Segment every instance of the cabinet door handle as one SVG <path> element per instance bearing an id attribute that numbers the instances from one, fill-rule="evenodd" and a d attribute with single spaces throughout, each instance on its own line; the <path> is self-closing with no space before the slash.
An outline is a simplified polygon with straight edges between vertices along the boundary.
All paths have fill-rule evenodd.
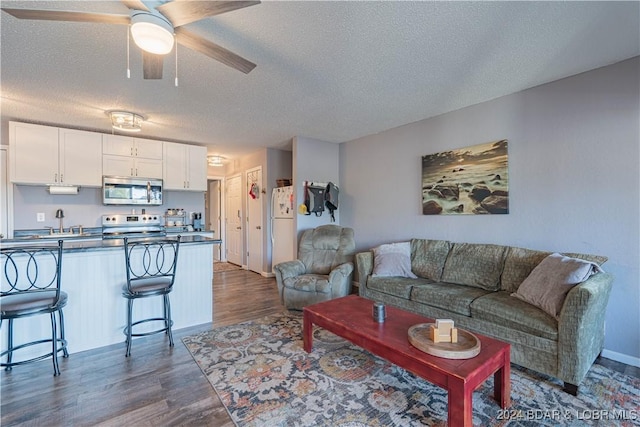
<path id="1" fill-rule="evenodd" d="M 136 167 L 135 171 L 135 175 L 137 178 L 138 174 L 138 171 Z"/>
<path id="2" fill-rule="evenodd" d="M 54 175 L 54 182 L 57 183 L 58 181 L 58 175 L 56 172 Z"/>
<path id="3" fill-rule="evenodd" d="M 133 147 L 131 147 L 130 150 L 130 155 L 133 156 L 134 154 Z"/>
<path id="4" fill-rule="evenodd" d="M 134 176 L 134 172 L 132 167 L 131 170 L 130 176 Z"/>
<path id="5" fill-rule="evenodd" d="M 60 177 L 60 183 L 61 183 L 65 182 L 63 180 L 63 175 L 61 172 Z"/>

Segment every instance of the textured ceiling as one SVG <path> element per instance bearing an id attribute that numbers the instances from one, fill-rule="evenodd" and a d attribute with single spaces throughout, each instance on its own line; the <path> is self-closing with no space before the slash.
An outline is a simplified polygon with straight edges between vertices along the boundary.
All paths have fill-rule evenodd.
<path id="1" fill-rule="evenodd" d="M 1 48 L 2 118 L 110 132 L 106 110 L 124 108 L 147 116 L 141 136 L 207 145 L 209 153 L 236 157 L 263 147 L 286 147 L 293 136 L 299 135 L 334 142 L 344 142 L 640 55 L 640 3 L 636 2 L 297 2 L 265 1 L 259 5 L 209 18 L 184 26 L 258 64 L 248 76 L 186 48 L 178 48 L 179 87 L 174 87 L 175 58 L 172 53 L 165 59 L 164 80 L 143 80 L 139 48 L 131 45 L 131 78 L 127 80 L 127 27 L 117 25 L 20 20 L 1 12 Z M 89 11 L 127 14 L 128 9 L 119 2 L 1 1 L 2 7 Z"/>

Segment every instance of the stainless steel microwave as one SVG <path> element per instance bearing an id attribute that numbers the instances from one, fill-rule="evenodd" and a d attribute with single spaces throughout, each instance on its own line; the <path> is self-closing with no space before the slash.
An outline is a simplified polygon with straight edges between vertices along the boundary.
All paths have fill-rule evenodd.
<path id="1" fill-rule="evenodd" d="M 108 205 L 162 205 L 162 179 L 154 179 L 125 177 L 103 176 L 103 204 Z"/>

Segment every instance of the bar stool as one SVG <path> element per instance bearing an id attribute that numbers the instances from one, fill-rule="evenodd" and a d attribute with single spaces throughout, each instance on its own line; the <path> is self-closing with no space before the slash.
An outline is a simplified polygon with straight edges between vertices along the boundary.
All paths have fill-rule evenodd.
<path id="1" fill-rule="evenodd" d="M 164 332 L 169 336 L 169 343 L 170 347 L 174 346 L 171 328 L 173 324 L 170 305 L 169 294 L 173 288 L 181 235 L 177 239 L 131 240 L 124 238 L 124 244 L 126 268 L 126 282 L 123 286 L 123 295 L 127 300 L 127 325 L 123 331 L 126 336 L 126 357 L 130 356 L 131 352 L 132 337 L 143 336 Z M 133 303 L 135 299 L 152 297 L 155 296 L 163 296 L 163 317 L 154 317 L 133 321 Z M 134 326 L 149 322 L 160 322 L 164 325 L 159 329 L 147 332 L 133 333 Z"/>
<path id="2" fill-rule="evenodd" d="M 61 290 L 61 276 L 63 241 L 59 240 L 57 246 L 40 246 L 4 247 L 0 249 L 0 258 L 3 268 L 3 272 L 0 295 L 0 327 L 3 320 L 8 320 L 7 343 L 7 349 L 0 354 L 0 358 L 6 356 L 6 362 L 0 364 L 7 371 L 11 371 L 12 367 L 37 361 L 52 357 L 54 372 L 54 376 L 61 375 L 58 363 L 58 353 L 62 352 L 65 359 L 69 356 L 65 339 L 63 309 L 66 305 L 68 297 L 66 293 Z M 14 320 L 49 313 L 51 325 L 51 337 L 14 346 Z M 51 343 L 51 351 L 43 355 L 20 361 L 13 361 L 14 352 L 26 348 L 45 343 Z"/>

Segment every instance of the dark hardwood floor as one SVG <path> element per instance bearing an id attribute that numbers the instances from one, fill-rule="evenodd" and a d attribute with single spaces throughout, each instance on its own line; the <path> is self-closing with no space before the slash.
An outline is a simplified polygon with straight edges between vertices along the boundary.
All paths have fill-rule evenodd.
<path id="1" fill-rule="evenodd" d="M 166 336 L 156 335 L 134 340 L 131 358 L 125 358 L 125 343 L 74 354 L 67 359 L 60 359 L 62 375 L 53 378 L 51 360 L 16 367 L 10 372 L 0 371 L 1 426 L 23 425 L 28 426 L 150 426 L 183 425 L 234 426 L 216 394 L 182 343 L 182 337 L 215 327 L 251 320 L 282 311 L 277 292 L 275 280 L 242 270 L 214 273 L 214 323 L 174 331 L 175 347 L 169 348 Z M 621 372 L 640 378 L 640 369 L 603 358 L 597 362 Z"/>
<path id="2" fill-rule="evenodd" d="M 214 273 L 214 323 L 174 331 L 175 347 L 169 348 L 166 336 L 155 335 L 134 340 L 131 357 L 125 358 L 125 343 L 73 354 L 68 359 L 60 358 L 61 375 L 54 378 L 50 359 L 28 365 L 15 367 L 11 372 L 0 371 L 1 425 L 56 426 L 149 426 L 182 425 L 234 426 L 218 397 L 181 341 L 182 337 L 215 327 L 247 321 L 282 311 L 274 279 L 243 270 Z"/>

